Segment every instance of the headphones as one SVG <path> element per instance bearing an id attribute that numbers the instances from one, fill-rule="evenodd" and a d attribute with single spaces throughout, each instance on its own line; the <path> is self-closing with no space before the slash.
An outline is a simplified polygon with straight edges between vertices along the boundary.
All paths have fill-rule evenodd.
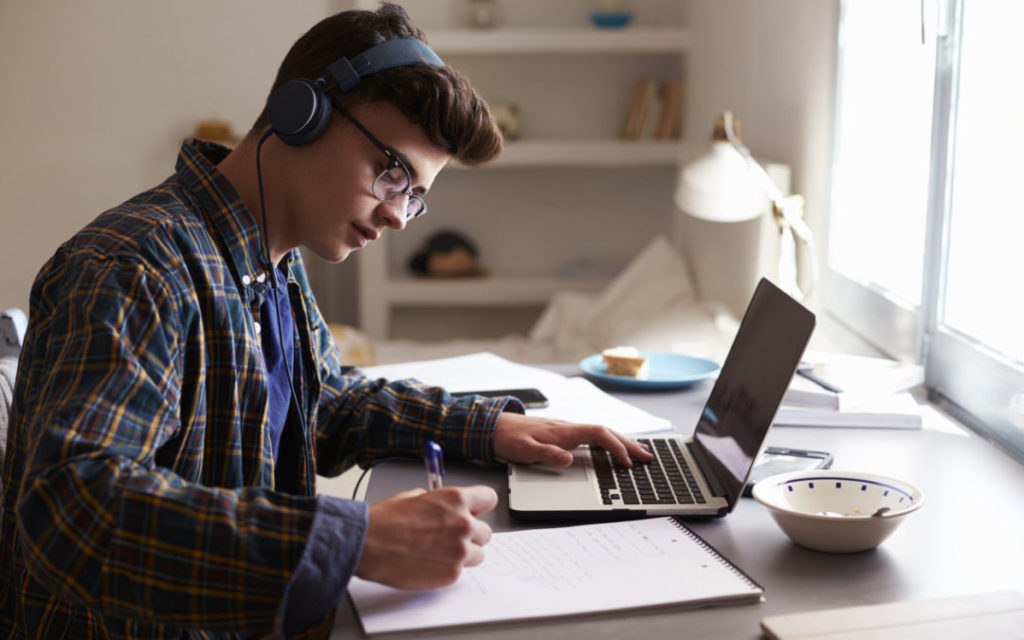
<path id="1" fill-rule="evenodd" d="M 293 79 L 283 84 L 271 93 L 267 106 L 270 127 L 257 144 L 256 167 L 263 227 L 263 242 L 264 256 L 273 284 L 271 294 L 274 298 L 274 309 L 279 329 L 281 325 L 280 307 L 277 301 L 277 270 L 271 262 L 260 156 L 261 145 L 274 133 L 287 145 L 296 146 L 308 145 L 317 139 L 327 127 L 333 108 L 327 92 L 337 86 L 343 93 L 357 85 L 362 77 L 378 71 L 401 66 L 420 65 L 445 66 L 439 56 L 422 41 L 410 38 L 389 40 L 368 49 L 351 59 L 342 57 L 328 66 L 328 74 L 315 80 Z M 295 394 L 292 363 L 287 363 L 287 372 L 292 401 L 297 408 L 301 406 Z M 304 433 L 307 429 L 305 416 L 298 410 L 299 419 Z M 282 343 L 281 352 L 286 353 Z M 279 336 L 282 341 L 287 338 Z"/>
<path id="2" fill-rule="evenodd" d="M 345 92 L 356 86 L 363 76 L 394 67 L 417 65 L 445 66 L 438 55 L 426 44 L 419 39 L 408 38 L 389 40 L 368 49 L 353 58 L 341 58 L 329 65 L 327 75 L 312 81 L 305 79 L 293 79 L 281 85 L 270 96 L 267 107 L 271 130 L 285 143 L 294 146 L 302 146 L 312 143 L 324 132 L 330 120 L 332 108 L 327 92 L 336 86 L 340 91 Z"/>

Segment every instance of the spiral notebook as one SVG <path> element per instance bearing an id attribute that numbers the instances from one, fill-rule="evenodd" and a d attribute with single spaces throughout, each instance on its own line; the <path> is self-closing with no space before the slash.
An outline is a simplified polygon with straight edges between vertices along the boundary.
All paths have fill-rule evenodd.
<path id="1" fill-rule="evenodd" d="M 502 622 L 651 607 L 696 607 L 760 602 L 764 590 L 691 530 L 674 518 L 665 517 L 585 525 L 495 533 L 485 549 L 487 559 L 479 566 L 465 569 L 455 585 L 430 591 L 405 591 L 353 578 L 348 591 L 366 635 L 443 627 Z"/>

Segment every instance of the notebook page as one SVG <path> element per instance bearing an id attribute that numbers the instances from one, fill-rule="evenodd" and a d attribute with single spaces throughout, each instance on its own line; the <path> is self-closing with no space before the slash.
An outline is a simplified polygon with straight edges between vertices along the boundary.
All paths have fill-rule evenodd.
<path id="1" fill-rule="evenodd" d="M 404 591 L 353 578 L 348 590 L 366 634 L 427 628 L 577 614 L 679 603 L 708 604 L 718 601 L 757 601 L 763 591 L 673 518 L 656 518 L 640 520 L 496 533 L 485 548 L 486 558 L 481 566 L 466 569 L 454 586 L 428 591 Z"/>

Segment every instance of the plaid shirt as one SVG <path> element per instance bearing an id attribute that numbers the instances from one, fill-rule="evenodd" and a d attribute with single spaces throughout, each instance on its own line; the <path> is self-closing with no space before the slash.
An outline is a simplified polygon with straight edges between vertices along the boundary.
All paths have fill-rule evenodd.
<path id="1" fill-rule="evenodd" d="M 268 385 L 259 335 L 259 306 L 266 289 L 258 227 L 233 187 L 215 168 L 225 149 L 188 140 L 181 149 L 176 173 L 159 186 L 104 214 L 62 246 L 39 273 L 31 294 L 30 326 L 17 377 L 6 466 L 0 556 L 0 637 L 148 638 L 227 637 L 242 629 L 266 633 L 279 626 L 285 590 L 302 557 L 317 509 L 315 474 L 330 476 L 383 455 L 418 455 L 426 438 L 440 441 L 451 456 L 493 461 L 492 430 L 503 401 L 453 400 L 446 392 L 411 381 L 374 381 L 342 368 L 338 353 L 312 295 L 298 251 L 290 253 L 288 286 L 296 328 L 296 393 L 308 430 L 290 425 L 281 437 L 281 467 L 275 471 L 270 438 L 265 427 Z"/>

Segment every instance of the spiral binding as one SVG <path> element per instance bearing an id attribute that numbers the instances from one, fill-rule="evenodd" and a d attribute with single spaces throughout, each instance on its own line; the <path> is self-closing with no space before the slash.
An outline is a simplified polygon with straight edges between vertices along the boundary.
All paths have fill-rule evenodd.
<path id="1" fill-rule="evenodd" d="M 701 548 L 742 581 L 750 588 L 763 591 L 763 587 L 760 585 L 733 563 L 724 556 L 715 548 L 698 534 L 688 527 L 677 518 L 671 518 L 672 524 L 686 535 L 692 540 Z"/>

